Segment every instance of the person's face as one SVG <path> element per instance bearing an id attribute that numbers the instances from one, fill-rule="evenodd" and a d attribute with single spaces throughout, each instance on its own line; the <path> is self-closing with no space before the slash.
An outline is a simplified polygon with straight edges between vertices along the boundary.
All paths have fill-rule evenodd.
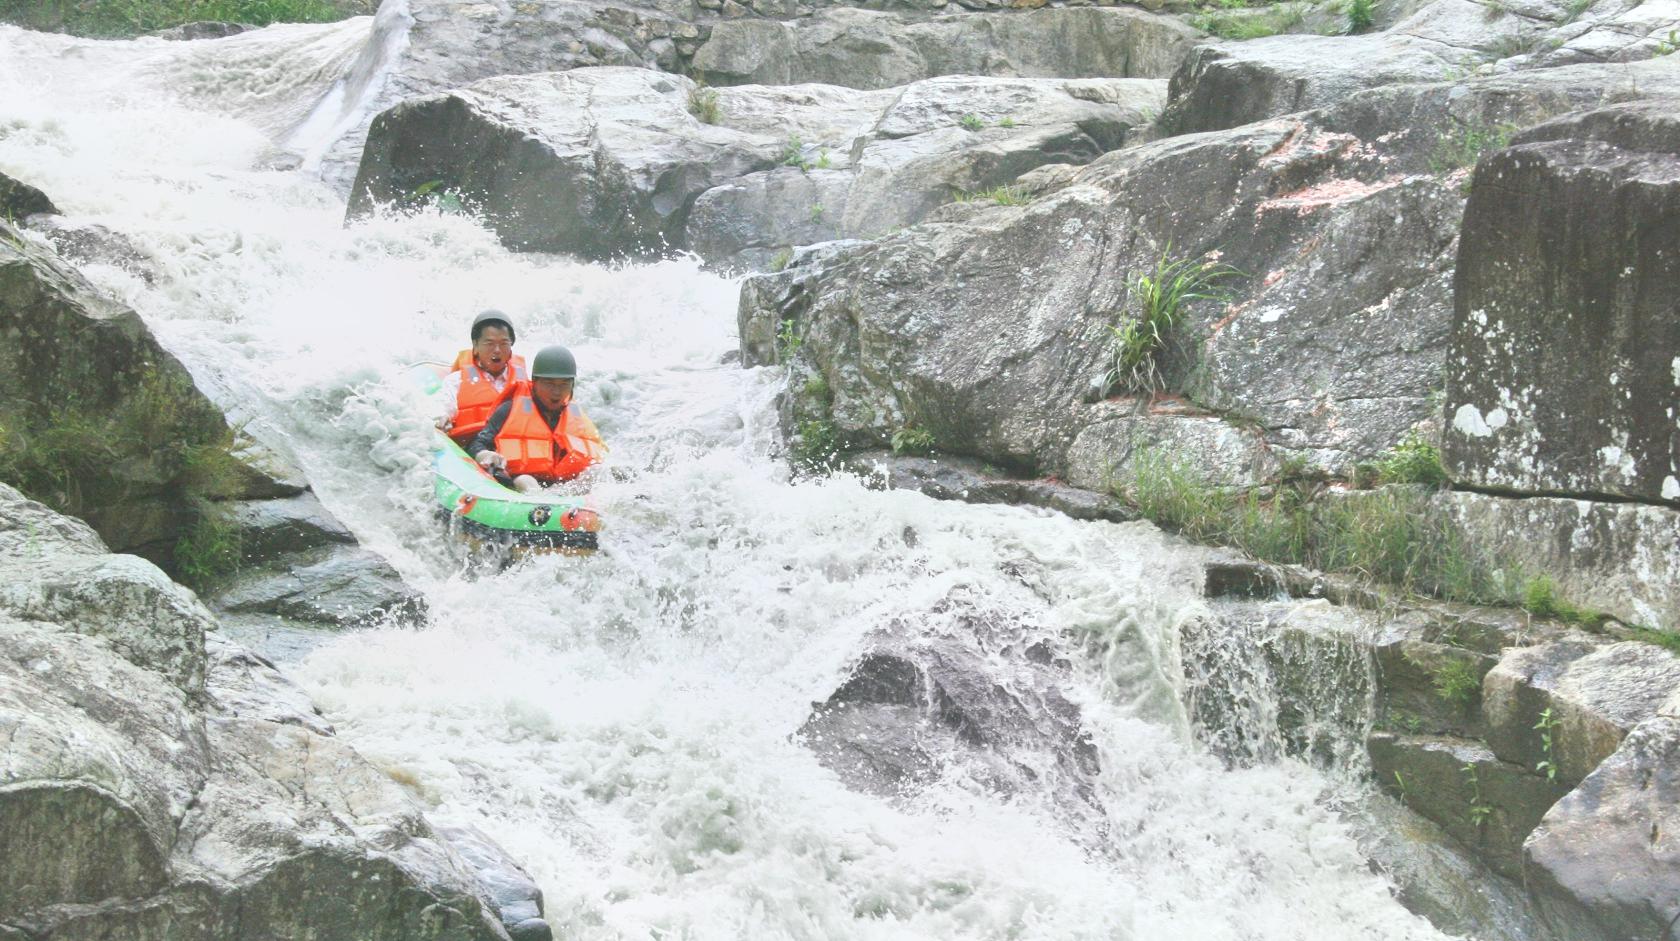
<path id="1" fill-rule="evenodd" d="M 473 347 L 475 360 L 480 368 L 494 376 L 499 376 L 509 363 L 511 356 L 512 341 L 508 329 L 493 325 L 487 325 L 481 329 L 479 337 Z"/>
<path id="2" fill-rule="evenodd" d="M 557 410 L 565 406 L 572 398 L 574 387 L 574 379 L 539 378 L 532 381 L 533 395 L 541 406 L 551 411 Z"/>

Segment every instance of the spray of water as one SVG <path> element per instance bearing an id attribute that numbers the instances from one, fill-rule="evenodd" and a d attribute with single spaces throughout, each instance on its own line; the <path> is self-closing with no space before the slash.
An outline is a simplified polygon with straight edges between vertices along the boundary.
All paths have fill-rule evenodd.
<path id="1" fill-rule="evenodd" d="M 342 84 L 374 30 L 367 19 L 329 26 L 279 27 L 208 43 L 91 43 L 0 28 L 0 169 L 45 188 L 74 220 L 120 231 L 147 257 L 151 281 L 117 264 L 88 263 L 89 277 L 134 306 L 202 383 L 255 436 L 299 461 L 325 503 L 426 595 L 432 614 L 425 627 L 375 629 L 340 636 L 292 667 L 348 740 L 446 819 L 480 825 L 532 867 L 560 935 L 581 938 L 1426 939 L 1440 936 L 1397 904 L 1324 800 L 1326 778 L 1287 759 L 1232 770 L 1193 743 L 1181 695 L 1180 628 L 1205 614 L 1195 596 L 1196 559 L 1148 526 L 1080 523 L 1032 510 L 939 503 L 846 478 L 793 482 L 775 456 L 773 401 L 780 375 L 721 364 L 733 344 L 736 284 L 683 260 L 615 269 L 505 251 L 471 219 L 439 213 L 376 217 L 345 228 L 339 196 L 295 161 L 301 125 L 315 155 L 357 91 Z M 892 800 L 850 791 L 794 734 L 881 630 L 922 631 L 961 644 L 962 610 L 1032 633 L 1070 666 L 1066 692 L 1102 765 L 1081 815 L 1044 793 L 996 793 L 955 763 L 932 784 Z M 584 364 L 580 395 L 613 446 L 613 466 L 596 493 L 611 525 L 595 557 L 534 559 L 497 573 L 471 569 L 451 550 L 427 513 L 428 403 L 402 379 L 405 364 L 453 355 L 474 312 L 490 305 L 513 314 L 523 350 L 565 341 Z"/>

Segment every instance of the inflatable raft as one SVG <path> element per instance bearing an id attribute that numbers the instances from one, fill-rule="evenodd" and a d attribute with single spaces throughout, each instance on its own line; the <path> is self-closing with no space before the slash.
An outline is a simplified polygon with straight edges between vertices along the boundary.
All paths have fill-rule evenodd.
<path id="1" fill-rule="evenodd" d="M 440 515 L 447 519 L 452 530 L 471 542 L 529 551 L 590 552 L 597 548 L 601 517 L 590 505 L 589 495 L 573 495 L 551 490 L 526 495 L 500 483 L 441 431 L 433 431 L 434 494 Z M 414 377 L 424 391 L 435 394 L 441 387 L 442 364 L 426 363 L 413 367 Z"/>

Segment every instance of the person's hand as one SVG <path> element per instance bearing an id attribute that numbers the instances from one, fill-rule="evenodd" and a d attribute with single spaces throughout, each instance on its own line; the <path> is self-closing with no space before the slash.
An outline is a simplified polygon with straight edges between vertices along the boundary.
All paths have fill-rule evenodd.
<path id="1" fill-rule="evenodd" d="M 496 451 L 487 449 L 478 453 L 476 460 L 479 465 L 487 470 L 501 470 L 506 471 L 507 463 L 505 456 Z"/>

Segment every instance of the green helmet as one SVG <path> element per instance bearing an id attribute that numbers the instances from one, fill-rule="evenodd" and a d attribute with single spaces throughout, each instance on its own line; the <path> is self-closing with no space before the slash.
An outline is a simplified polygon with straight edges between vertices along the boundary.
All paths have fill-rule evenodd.
<path id="1" fill-rule="evenodd" d="M 477 342 L 485 326 L 501 326 L 507 330 L 510 342 L 516 340 L 515 330 L 511 320 L 507 314 L 495 309 L 487 309 L 476 316 L 472 322 L 471 333 L 471 339 L 473 343 Z"/>
<path id="2" fill-rule="evenodd" d="M 575 356 L 565 346 L 547 346 L 537 352 L 531 363 L 530 375 L 534 379 L 547 378 L 576 379 L 577 367 Z"/>

